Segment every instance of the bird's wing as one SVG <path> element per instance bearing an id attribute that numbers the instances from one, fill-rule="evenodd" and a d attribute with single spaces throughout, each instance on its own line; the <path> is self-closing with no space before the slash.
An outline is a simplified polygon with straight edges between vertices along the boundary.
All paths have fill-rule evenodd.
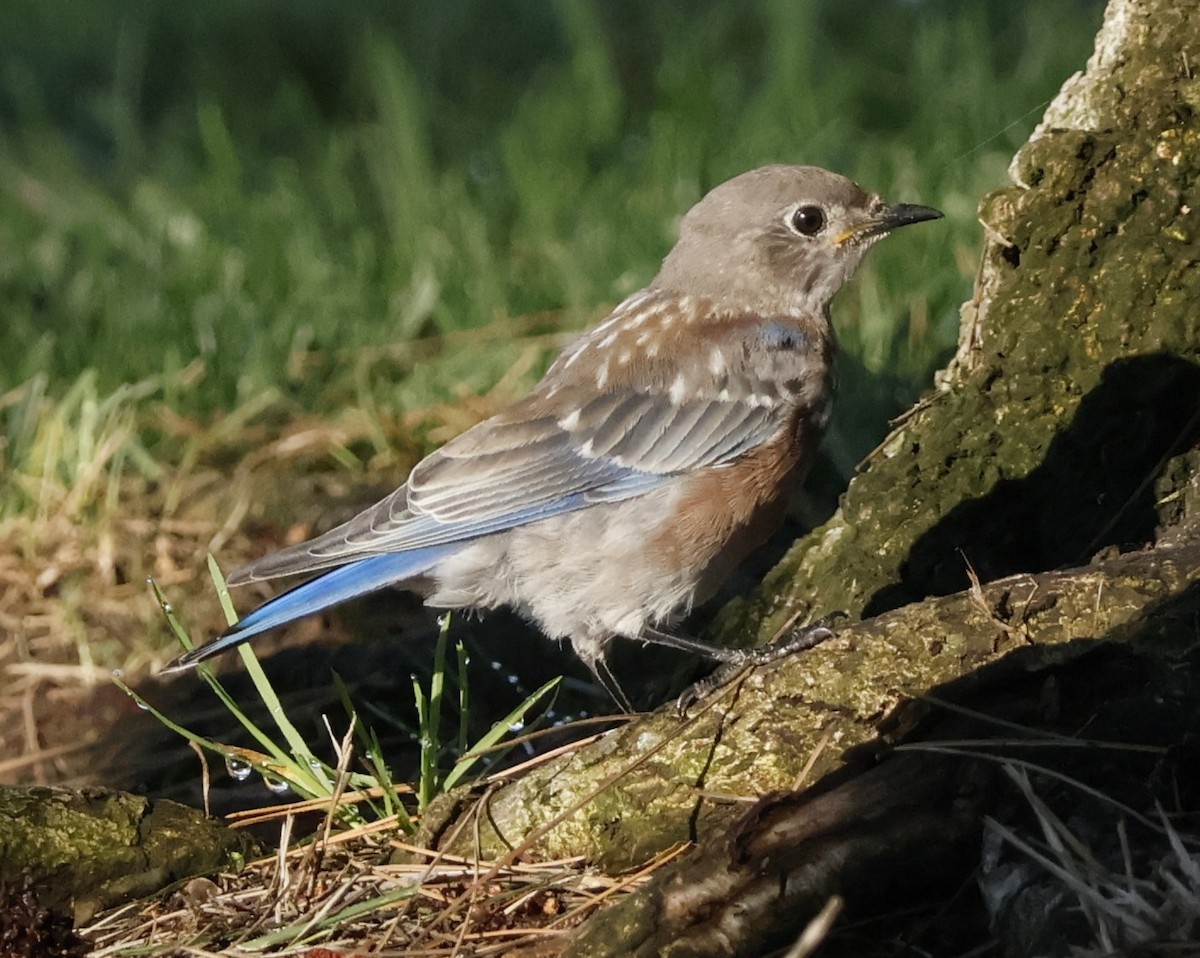
<path id="1" fill-rule="evenodd" d="M 651 384 L 640 389 L 625 387 L 572 404 L 565 389 L 551 403 L 541 390 L 502 413 L 468 430 L 419 463 L 402 487 L 342 525 L 314 539 L 270 555 L 230 574 L 230 585 L 316 571 L 370 556 L 463 542 L 601 502 L 617 501 L 646 493 L 684 472 L 729 462 L 777 432 L 780 417 L 772 409 L 719 395 L 676 402 L 668 390 Z"/>

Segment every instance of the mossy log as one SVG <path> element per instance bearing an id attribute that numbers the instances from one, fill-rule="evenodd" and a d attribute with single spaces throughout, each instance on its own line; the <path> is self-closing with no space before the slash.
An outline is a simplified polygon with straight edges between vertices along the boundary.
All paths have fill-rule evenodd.
<path id="1" fill-rule="evenodd" d="M 79 923 L 103 907 L 152 894 L 173 881 L 226 868 L 253 853 L 255 845 L 245 833 L 233 831 L 186 806 L 166 800 L 154 800 L 109 789 L 26 786 L 0 787 L 0 882 L 16 887 L 27 875 L 41 903 L 50 909 L 70 909 Z"/>

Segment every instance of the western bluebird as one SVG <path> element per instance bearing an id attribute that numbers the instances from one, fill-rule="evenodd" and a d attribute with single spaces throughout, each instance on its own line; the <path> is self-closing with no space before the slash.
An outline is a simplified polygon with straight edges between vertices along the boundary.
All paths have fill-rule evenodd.
<path id="1" fill-rule="evenodd" d="M 712 594 L 734 565 L 778 527 L 789 488 L 808 468 L 829 418 L 835 345 L 827 307 L 871 245 L 893 229 L 943 215 L 930 207 L 887 203 L 843 177 L 815 167 L 773 165 L 745 173 L 710 190 L 682 219 L 679 239 L 650 284 L 618 305 L 606 319 L 563 351 L 530 395 L 452 440 L 419 463 L 402 486 L 372 507 L 321 536 L 271 554 L 230 574 L 230 586 L 314 572 L 321 574 L 260 606 L 215 640 L 181 656 L 167 668 L 180 670 L 275 627 L 387 586 L 398 585 L 422 594 L 429 606 L 449 609 L 512 606 L 551 638 L 567 640 L 601 683 L 624 702 L 604 663 L 607 645 L 616 637 L 672 645 L 728 662 L 746 655 L 662 631 L 675 617 Z"/>

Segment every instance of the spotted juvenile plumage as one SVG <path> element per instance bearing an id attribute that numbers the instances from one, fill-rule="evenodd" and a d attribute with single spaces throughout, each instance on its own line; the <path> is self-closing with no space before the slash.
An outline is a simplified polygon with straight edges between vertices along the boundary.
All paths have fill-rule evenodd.
<path id="1" fill-rule="evenodd" d="M 389 585 L 413 588 L 438 608 L 513 606 L 553 638 L 566 639 L 601 678 L 605 647 L 614 637 L 666 641 L 658 628 L 711 593 L 733 565 L 776 527 L 789 486 L 808 466 L 829 417 L 834 347 L 827 306 L 872 243 L 893 228 L 941 215 L 928 207 L 889 206 L 843 177 L 812 167 L 773 166 L 751 171 L 716 187 L 683 217 L 678 241 L 652 283 L 617 306 L 608 318 L 565 349 L 530 395 L 448 443 L 415 466 L 406 483 L 379 503 L 324 535 L 265 557 L 231 574 L 230 585 L 301 574 L 325 573 L 263 605 L 219 638 L 172 663 L 179 669 L 303 615 Z"/>

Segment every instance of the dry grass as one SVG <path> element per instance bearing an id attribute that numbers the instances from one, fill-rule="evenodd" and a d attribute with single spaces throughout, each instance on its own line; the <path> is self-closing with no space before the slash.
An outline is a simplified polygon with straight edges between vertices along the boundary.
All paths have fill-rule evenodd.
<path id="1" fill-rule="evenodd" d="M 168 657 L 164 633 L 159 627 L 160 613 L 146 591 L 145 577 L 152 574 L 169 588 L 182 590 L 196 614 L 215 620 L 215 602 L 190 583 L 193 568 L 204 560 L 205 544 L 219 529 L 218 523 L 178 522 L 111 518 L 97 527 L 57 514 L 43 519 L 20 517 L 0 522 L 0 627 L 7 640 L 0 645 L 0 776 L 4 781 L 45 783 L 68 780 L 79 772 L 87 747 L 98 738 L 104 716 L 82 729 L 64 720 L 73 714 L 72 706 L 110 682 L 113 668 L 144 675 Z"/>
<path id="2" fill-rule="evenodd" d="M 228 568 L 341 517 L 337 509 L 360 505 L 401 478 L 427 443 L 436 444 L 490 414 L 524 390 L 552 341 L 508 322 L 483 332 L 484 338 L 527 339 L 518 364 L 485 395 L 463 395 L 455 402 L 390 416 L 378 410 L 350 408 L 326 420 L 305 416 L 272 393 L 203 424 L 180 418 L 170 410 L 150 381 L 106 399 L 86 377 L 66 398 L 52 401 L 34 381 L 0 397 L 0 414 L 23 426 L 0 440 L 0 781 L 44 783 L 78 780 L 88 771 L 87 749 L 128 703 L 115 695 L 107 708 L 95 706 L 117 669 L 131 682 L 155 672 L 177 652 L 145 581 L 151 576 L 201 632 L 224 621 L 204 567 L 209 553 Z M 405 356 L 376 351 L 349 359 L 373 367 L 430 359 L 441 349 L 462 346 L 451 337 L 411 348 Z M 92 713 L 80 723 L 77 709 L 85 701 Z"/>
<path id="3" fill-rule="evenodd" d="M 993 819 L 988 819 L 988 830 L 1034 863 L 1019 883 L 993 899 L 996 903 L 1031 886 L 1054 890 L 1042 894 L 1040 909 L 1029 909 L 1024 923 L 1044 936 L 1038 923 L 1065 925 L 1064 912 L 1082 915 L 1093 941 L 1076 944 L 1072 954 L 1080 958 L 1126 955 L 1195 955 L 1200 934 L 1200 851 L 1196 851 L 1195 838 L 1182 836 L 1160 807 L 1159 841 L 1153 842 L 1142 836 L 1133 848 L 1123 820 L 1117 826 L 1119 856 L 1104 855 L 1090 845 L 1098 836 L 1080 837 L 1077 833 L 1078 823 L 1069 826 L 1038 794 L 1027 770 L 1008 765 L 1003 768 L 1028 803 L 1041 829 L 1041 836 L 1022 835 Z"/>
<path id="4" fill-rule="evenodd" d="M 279 819 L 280 837 L 275 855 L 253 863 L 239 873 L 189 880 L 160 898 L 116 909 L 80 931 L 93 942 L 95 956 L 144 955 L 313 955 L 312 946 L 319 943 L 328 955 L 360 952 L 430 956 L 472 954 L 556 953 L 571 931 L 600 906 L 643 884 L 656 870 L 685 850 L 679 845 L 630 875 L 614 877 L 597 874 L 578 859 L 543 862 L 525 861 L 518 847 L 498 861 L 471 860 L 415 847 L 398 838 L 401 823 L 394 817 L 335 832 L 339 804 L 362 801 L 363 795 L 342 794 L 326 810 L 324 825 L 312 841 L 295 845 L 291 839 L 297 815 L 313 808 L 313 802 L 300 802 L 230 817 L 235 826 Z M 468 828 L 486 813 L 487 789 L 476 801 L 474 814 L 461 817 L 458 829 Z M 348 733 L 338 763 L 343 782 L 352 757 Z"/>
<path id="5" fill-rule="evenodd" d="M 474 955 L 514 953 L 562 939 L 600 905 L 644 883 L 656 869 L 682 851 L 678 847 L 634 874 L 615 878 L 597 874 L 577 860 L 532 863 L 469 861 L 423 851 L 391 839 L 397 822 L 390 819 L 301 846 L 290 845 L 291 817 L 284 820 L 278 854 L 251 864 L 239 874 L 191 880 L 157 901 L 135 903 L 107 914 L 81 931 L 94 943 L 96 957 L 132 954 L 165 955 L 308 954 L 314 945 L 358 953 L 445 956 L 460 954 L 468 947 Z M 391 862 L 397 852 L 418 859 L 409 865 Z"/>

